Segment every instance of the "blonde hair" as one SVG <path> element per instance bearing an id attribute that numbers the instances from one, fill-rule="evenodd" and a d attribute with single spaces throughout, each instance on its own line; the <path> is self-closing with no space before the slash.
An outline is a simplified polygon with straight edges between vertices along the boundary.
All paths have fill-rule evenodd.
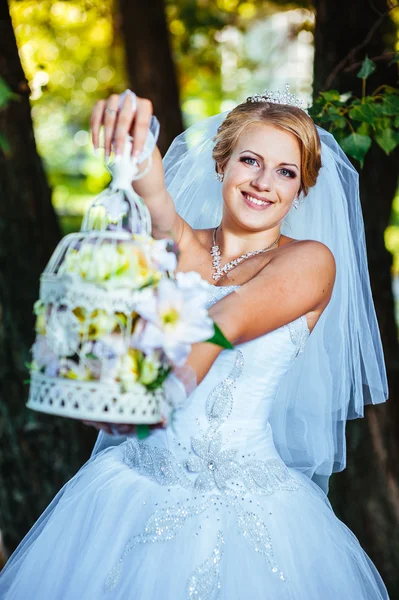
<path id="1" fill-rule="evenodd" d="M 212 156 L 216 163 L 222 168 L 226 165 L 243 130 L 249 125 L 255 123 L 266 123 L 285 130 L 295 135 L 299 141 L 301 156 L 301 184 L 300 191 L 306 196 L 309 188 L 315 185 L 321 165 L 321 146 L 318 133 L 313 121 L 304 110 L 293 106 L 263 102 L 254 102 L 247 101 L 234 108 L 227 116 L 220 126 L 214 139 L 215 143 Z"/>

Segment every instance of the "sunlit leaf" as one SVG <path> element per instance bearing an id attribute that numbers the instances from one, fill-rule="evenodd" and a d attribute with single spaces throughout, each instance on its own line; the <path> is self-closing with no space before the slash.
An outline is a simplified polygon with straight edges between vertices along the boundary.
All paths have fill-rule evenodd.
<path id="1" fill-rule="evenodd" d="M 399 133 L 390 128 L 387 128 L 375 134 L 375 139 L 378 144 L 384 151 L 388 155 L 396 148 L 399 143 Z"/>
<path id="2" fill-rule="evenodd" d="M 388 94 L 384 96 L 383 102 L 381 105 L 381 109 L 383 114 L 389 116 L 397 116 L 399 113 L 399 94 Z"/>
<path id="3" fill-rule="evenodd" d="M 378 115 L 378 112 L 373 104 L 369 104 L 365 103 L 366 104 L 360 104 L 354 107 L 349 111 L 349 115 L 351 119 L 358 121 L 365 122 L 372 125 Z"/>
<path id="4" fill-rule="evenodd" d="M 372 140 L 369 136 L 363 135 L 357 133 L 353 133 L 341 140 L 341 146 L 345 153 L 356 159 L 360 162 L 361 166 L 363 166 L 365 157 L 371 145 Z"/>
<path id="5" fill-rule="evenodd" d="M 325 92 L 322 92 L 320 95 L 326 100 L 330 102 L 333 102 L 340 101 L 340 93 L 336 90 L 329 90 Z"/>
<path id="6" fill-rule="evenodd" d="M 334 127 L 339 128 L 343 128 L 346 126 L 347 122 L 346 118 L 342 115 L 340 111 L 336 106 L 332 105 L 330 106 L 329 106 L 325 115 L 326 119 L 327 119 L 331 121 Z"/>
<path id="7" fill-rule="evenodd" d="M 357 74 L 357 77 L 362 79 L 366 79 L 375 71 L 376 67 L 375 63 L 367 57 L 366 57 L 362 64 L 361 68 Z"/>
<path id="8" fill-rule="evenodd" d="M 362 135 L 369 136 L 371 127 L 370 126 L 368 123 L 364 122 L 358 127 L 357 132 L 357 133 Z"/>

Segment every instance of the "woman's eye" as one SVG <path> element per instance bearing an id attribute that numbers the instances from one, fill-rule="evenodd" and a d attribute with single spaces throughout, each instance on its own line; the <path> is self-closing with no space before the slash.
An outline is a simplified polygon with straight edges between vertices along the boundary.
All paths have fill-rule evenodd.
<path id="1" fill-rule="evenodd" d="M 250 165 L 252 166 L 256 166 L 258 163 L 259 162 L 255 159 L 251 157 L 243 157 L 239 160 L 242 162 L 246 162 L 245 163 Z"/>
<path id="2" fill-rule="evenodd" d="M 284 177 L 293 178 L 297 175 L 292 171 L 288 169 L 282 168 L 284 169 L 280 169 L 280 172 Z"/>

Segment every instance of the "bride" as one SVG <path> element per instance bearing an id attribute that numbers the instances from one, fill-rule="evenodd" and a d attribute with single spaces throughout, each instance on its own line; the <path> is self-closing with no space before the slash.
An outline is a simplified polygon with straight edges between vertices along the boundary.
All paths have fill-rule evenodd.
<path id="1" fill-rule="evenodd" d="M 61 490 L 10 559 L 0 578 L 0 598 L 21 599 L 225 600 L 311 600 L 347 598 L 359 600 L 388 599 L 382 578 L 350 530 L 335 516 L 327 498 L 329 475 L 345 467 L 345 420 L 362 416 L 364 404 L 384 402 L 387 392 L 381 345 L 369 285 L 357 174 L 330 134 L 318 128 L 289 92 L 252 96 L 229 113 L 209 118 L 178 136 L 162 162 L 158 148 L 153 151 L 151 172 L 133 185 L 151 212 L 154 238 L 174 237 L 180 250 L 178 271 L 197 271 L 209 284 L 209 311 L 235 348 L 228 351 L 207 343 L 195 344 L 181 377 L 189 391 L 173 422 L 154 427 L 147 439 L 139 440 L 131 427 L 94 423 L 101 431 L 91 459 Z M 109 157 L 112 143 L 118 161 L 128 132 L 133 135 L 133 156 L 138 162 L 150 127 L 154 124 L 151 103 L 130 93 L 96 103 L 91 122 L 94 147 L 98 147 L 100 126 L 104 127 L 104 152 Z"/>

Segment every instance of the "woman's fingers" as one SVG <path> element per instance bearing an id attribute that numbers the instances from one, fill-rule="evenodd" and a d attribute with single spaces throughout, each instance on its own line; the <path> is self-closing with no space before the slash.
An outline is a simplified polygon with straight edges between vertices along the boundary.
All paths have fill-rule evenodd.
<path id="1" fill-rule="evenodd" d="M 94 427 L 94 428 L 99 431 L 103 430 L 107 432 L 105 433 L 112 433 L 110 429 L 108 424 L 94 421 L 90 421 L 84 420 L 82 421 L 85 425 Z"/>
<path id="2" fill-rule="evenodd" d="M 136 433 L 136 425 L 132 424 L 115 424 L 103 422 L 91 421 L 83 420 L 82 422 L 88 426 L 92 426 L 96 429 L 105 431 L 108 435 L 126 435 Z M 164 428 L 167 422 L 163 417 L 161 422 L 155 424 L 149 425 L 150 429 Z"/>
<path id="3" fill-rule="evenodd" d="M 153 107 L 150 100 L 141 98 L 137 98 L 137 108 L 135 118 L 133 123 L 132 132 L 133 140 L 132 155 L 136 157 L 139 156 L 143 149 L 146 138 L 149 128 L 151 117 L 153 113 Z"/>
<path id="4" fill-rule="evenodd" d="M 104 133 L 104 153 L 106 163 L 111 151 L 111 144 L 113 140 L 114 136 L 115 127 L 119 116 L 118 112 L 119 106 L 119 95 L 113 93 L 110 97 L 107 103 L 106 107 L 104 111 L 103 121 Z"/>
<path id="5" fill-rule="evenodd" d="M 99 146 L 99 135 L 104 113 L 104 110 L 106 106 L 106 100 L 100 100 L 96 102 L 96 103 L 93 109 L 90 120 L 90 125 L 92 137 L 92 141 L 94 149 L 97 150 Z"/>
<path id="6" fill-rule="evenodd" d="M 115 155 L 121 155 L 123 152 L 126 136 L 130 131 L 135 114 L 135 107 L 132 102 L 132 98 L 131 94 L 127 94 L 123 102 L 118 115 L 117 123 L 115 128 L 114 143 Z"/>
<path id="7" fill-rule="evenodd" d="M 120 104 L 120 96 L 116 94 L 111 95 L 108 100 L 101 100 L 96 103 L 91 115 L 90 124 L 92 135 L 92 141 L 95 149 L 99 148 L 99 137 L 102 124 L 104 128 L 104 147 L 105 159 L 107 160 L 111 152 L 111 147 L 114 142 L 115 155 L 121 155 L 123 152 L 126 136 L 130 132 L 133 137 L 133 141 L 132 154 L 137 157 L 143 150 L 146 138 L 149 128 L 153 111 L 153 107 L 151 101 L 147 99 L 137 97 L 131 93 L 125 96 L 121 107 Z"/>
<path id="8" fill-rule="evenodd" d="M 113 430 L 117 432 L 119 434 L 126 434 L 135 433 L 136 429 L 135 425 L 122 424 L 112 425 Z"/>

